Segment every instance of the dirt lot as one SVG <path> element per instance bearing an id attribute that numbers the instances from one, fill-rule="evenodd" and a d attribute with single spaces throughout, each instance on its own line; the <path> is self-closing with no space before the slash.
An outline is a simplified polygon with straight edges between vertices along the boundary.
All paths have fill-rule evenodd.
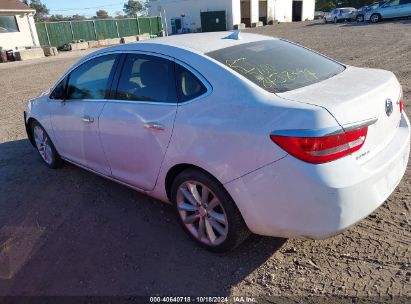
<path id="1" fill-rule="evenodd" d="M 195 247 L 180 230 L 169 206 L 70 165 L 60 170 L 50 170 L 41 164 L 38 156 L 25 138 L 22 117 L 25 100 L 49 88 L 63 72 L 84 53 L 73 53 L 26 63 L 0 64 L 0 295 L 241 295 L 258 296 L 260 300 L 273 300 L 272 295 L 287 295 L 291 302 L 294 295 L 385 296 L 411 296 L 411 167 L 395 192 L 381 208 L 360 223 L 343 234 L 324 241 L 278 240 L 271 238 L 252 237 L 235 252 L 222 256 L 212 254 Z M 411 20 L 373 25 L 299 23 L 274 25 L 252 31 L 290 39 L 321 52 L 347 64 L 388 69 L 395 73 L 403 85 L 408 113 L 411 99 Z"/>

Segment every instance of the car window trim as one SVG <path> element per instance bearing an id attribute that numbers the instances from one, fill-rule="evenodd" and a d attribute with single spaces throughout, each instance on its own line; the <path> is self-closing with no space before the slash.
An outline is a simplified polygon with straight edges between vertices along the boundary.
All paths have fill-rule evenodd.
<path id="1" fill-rule="evenodd" d="M 117 91 L 118 84 L 121 77 L 121 73 L 123 69 L 124 63 L 127 56 L 127 54 L 122 54 L 124 53 L 120 54 L 120 57 L 115 73 L 114 73 L 110 89 L 110 93 L 107 99 L 110 100 L 115 100 L 115 98 Z"/>
<path id="2" fill-rule="evenodd" d="M 57 88 L 58 86 L 64 82 L 64 95 L 66 95 L 67 85 L 68 76 L 67 78 L 66 76 L 59 79 L 59 80 L 51 90 L 50 88 L 49 100 L 56 101 L 62 101 L 66 99 L 61 99 L 51 98 L 51 96 Z"/>
<path id="3" fill-rule="evenodd" d="M 118 54 L 115 64 L 113 78 L 109 88 L 109 93 L 105 101 L 110 102 L 135 103 L 174 106 L 183 106 L 207 97 L 213 92 L 213 87 L 207 79 L 197 70 L 188 64 L 174 57 L 154 52 L 135 50 L 114 50 L 116 51 L 103 52 L 90 57 L 75 64 L 67 71 L 63 74 L 50 91 L 53 92 L 59 83 L 66 77 L 66 88 L 68 81 L 68 75 L 78 67 L 84 63 L 96 58 L 107 55 Z M 138 101 L 113 99 L 115 95 L 114 84 L 117 82 L 116 75 L 119 79 L 122 66 L 127 54 L 140 54 L 154 56 L 170 60 L 177 64 L 179 64 L 188 70 L 199 79 L 206 88 L 206 92 L 199 96 L 193 99 L 182 102 L 177 101 L 172 103 L 164 102 Z M 48 98 L 49 101 L 56 101 L 56 100 Z M 175 83 L 177 84 L 175 78 Z"/>
<path id="4" fill-rule="evenodd" d="M 180 60 L 176 59 L 175 63 L 180 65 L 185 68 L 190 72 L 203 84 L 206 89 L 206 92 L 192 99 L 183 102 L 179 102 L 179 105 L 183 105 L 191 103 L 208 96 L 212 93 L 213 89 L 212 85 L 209 82 L 204 76 L 191 66 Z M 177 80 L 176 82 L 176 87 L 177 85 Z"/>
<path id="5" fill-rule="evenodd" d="M 94 57 L 84 61 L 80 64 L 79 64 L 70 71 L 67 76 L 65 91 L 66 98 L 65 101 L 70 101 L 68 102 L 77 101 L 98 100 L 108 100 L 108 99 L 111 94 L 111 89 L 114 76 L 117 70 L 118 64 L 119 59 L 122 57 L 117 54 L 113 53 L 108 53 L 104 54 L 101 54 L 101 56 L 96 56 Z M 69 99 L 68 93 L 68 89 L 71 76 L 73 72 L 84 64 L 92 60 L 102 57 L 107 56 L 112 56 L 110 55 L 114 55 L 116 56 L 107 81 L 107 85 L 106 85 L 104 98 L 93 99 L 87 98 L 89 99 Z"/>
<path id="6" fill-rule="evenodd" d="M 142 104 L 148 104 L 167 105 L 171 105 L 175 106 L 179 101 L 171 102 L 148 101 L 142 100 L 136 100 L 118 99 L 116 98 L 119 84 L 124 66 L 127 56 L 132 54 L 149 56 L 161 58 L 170 61 L 173 65 L 173 69 L 175 69 L 175 58 L 161 54 L 141 51 L 130 51 L 122 52 L 122 58 L 119 67 L 112 84 L 111 91 L 108 101 L 113 102 L 131 103 Z M 173 80 L 175 84 L 176 82 L 175 75 L 175 71 L 173 71 Z M 177 101 L 178 99 L 177 93 L 177 89 L 175 86 L 175 95 Z"/>
<path id="7" fill-rule="evenodd" d="M 120 62 L 121 66 L 115 76 L 111 89 L 112 91 L 108 100 L 110 102 L 132 103 L 141 104 L 163 105 L 170 106 L 179 106 L 194 102 L 202 98 L 209 96 L 213 92 L 213 87 L 205 77 L 195 69 L 189 65 L 182 61 L 174 57 L 158 53 L 146 51 L 134 50 L 130 50 L 128 51 L 120 51 L 122 54 L 122 59 Z M 178 101 L 174 102 L 166 102 L 144 101 L 133 100 L 115 99 L 115 97 L 119 82 L 125 59 L 128 54 L 138 54 L 150 56 L 157 57 L 169 60 L 173 62 L 174 64 L 178 64 L 182 66 L 192 73 L 196 77 L 197 77 L 204 86 L 206 88 L 206 92 L 200 95 L 195 98 L 182 102 Z M 177 81 L 174 76 L 174 80 L 176 87 L 177 92 Z"/>
<path id="8" fill-rule="evenodd" d="M 80 61 L 76 63 L 64 73 L 50 90 L 49 89 L 50 94 L 54 91 L 61 81 L 65 80 L 66 84 L 66 86 L 65 90 L 67 90 L 67 87 L 69 79 L 70 74 L 79 67 L 83 64 L 91 60 L 95 59 L 99 57 L 110 55 L 118 55 L 114 62 L 112 70 L 110 74 L 113 73 L 114 70 L 117 71 L 118 65 L 118 61 L 122 56 L 122 51 L 113 51 L 109 52 L 105 52 L 97 54 L 86 59 L 80 60 Z M 108 88 L 108 90 L 111 91 L 111 85 L 110 81 L 114 80 L 109 77 Z M 106 92 L 105 99 L 90 99 L 93 100 L 107 100 L 107 96 L 111 93 L 107 94 L 107 89 Z M 51 99 L 49 96 L 48 100 L 51 101 L 61 101 L 61 99 L 57 100 L 55 99 Z"/>

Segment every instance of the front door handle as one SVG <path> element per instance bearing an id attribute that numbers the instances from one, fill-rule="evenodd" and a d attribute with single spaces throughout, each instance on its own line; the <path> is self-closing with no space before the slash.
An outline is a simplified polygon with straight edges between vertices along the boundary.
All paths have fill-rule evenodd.
<path id="1" fill-rule="evenodd" d="M 144 128 L 148 129 L 157 130 L 163 130 L 165 129 L 164 125 L 156 122 L 149 122 L 144 124 Z"/>
<path id="2" fill-rule="evenodd" d="M 83 122 L 90 123 L 94 122 L 94 118 L 87 115 L 86 115 L 81 118 Z"/>

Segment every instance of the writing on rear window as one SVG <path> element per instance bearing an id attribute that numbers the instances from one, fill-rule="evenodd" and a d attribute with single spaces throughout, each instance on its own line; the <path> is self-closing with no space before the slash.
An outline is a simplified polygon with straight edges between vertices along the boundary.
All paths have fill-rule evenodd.
<path id="1" fill-rule="evenodd" d="M 249 43 L 244 43 L 207 53 L 206 55 L 220 62 L 236 72 L 240 74 L 267 91 L 272 93 L 285 92 L 313 84 L 329 78 L 342 72 L 346 67 L 321 55 L 298 45 L 286 41 L 275 39 L 268 39 Z"/>
<path id="2" fill-rule="evenodd" d="M 234 59 L 230 59 L 226 60 L 226 65 L 240 73 L 240 74 L 249 75 L 255 79 L 253 81 L 259 84 L 266 89 L 281 89 L 282 87 L 286 87 L 288 83 L 297 81 L 302 82 L 309 82 L 317 80 L 318 78 L 315 73 L 307 69 L 300 69 L 296 68 L 292 70 L 280 70 L 276 69 L 273 65 L 267 64 L 263 64 L 255 66 L 247 61 L 247 58 L 243 57 L 243 58 Z"/>

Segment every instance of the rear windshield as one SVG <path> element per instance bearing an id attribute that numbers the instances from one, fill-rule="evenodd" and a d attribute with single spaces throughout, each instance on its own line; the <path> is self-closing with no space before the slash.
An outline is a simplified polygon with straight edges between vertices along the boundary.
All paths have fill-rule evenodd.
<path id="1" fill-rule="evenodd" d="M 263 41 L 253 42 L 230 47 L 207 53 L 208 56 L 220 62 L 240 74 L 267 91 L 273 93 L 285 92 L 292 90 L 322 81 L 342 72 L 345 68 L 341 65 L 316 53 L 304 48 L 282 40 L 267 40 Z"/>

